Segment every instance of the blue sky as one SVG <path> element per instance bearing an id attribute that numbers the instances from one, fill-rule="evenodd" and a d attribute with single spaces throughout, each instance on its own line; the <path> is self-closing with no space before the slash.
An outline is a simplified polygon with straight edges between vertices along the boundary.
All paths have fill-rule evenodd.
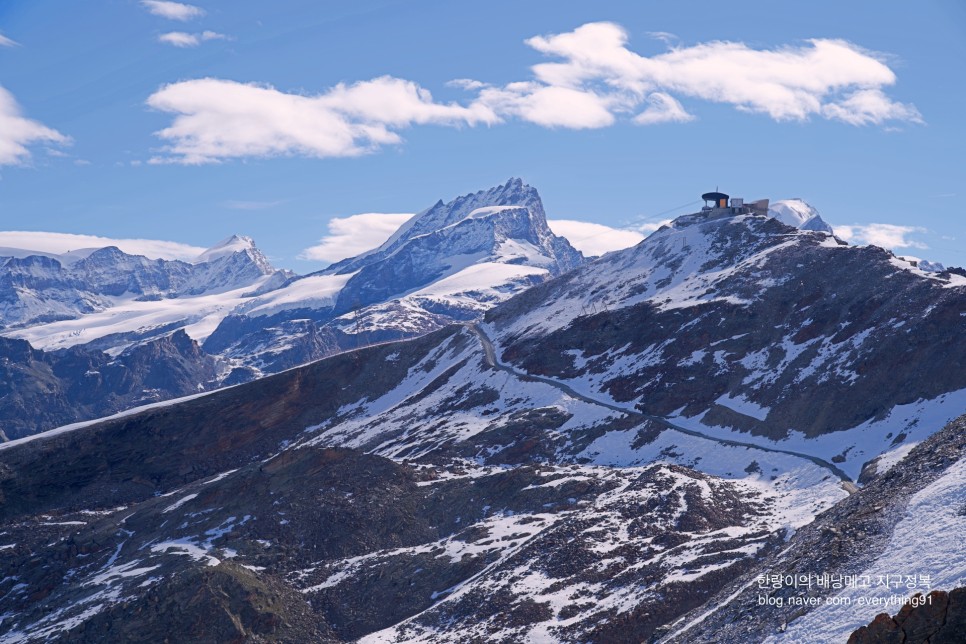
<path id="1" fill-rule="evenodd" d="M 855 242 L 873 241 L 907 254 L 953 265 L 966 265 L 966 218 L 959 215 L 966 190 L 962 107 L 966 90 L 966 7 L 956 0 L 795 3 L 717 2 L 264 2 L 199 0 L 190 4 L 131 0 L 3 0 L 0 14 L 0 229 L 170 240 L 204 248 L 235 232 L 251 236 L 276 264 L 304 273 L 323 266 L 327 252 L 305 253 L 313 247 L 351 246 L 399 219 L 345 218 L 362 213 L 406 213 L 519 176 L 540 190 L 550 218 L 637 229 L 692 209 L 700 193 L 716 187 L 745 198 L 803 198 Z"/>

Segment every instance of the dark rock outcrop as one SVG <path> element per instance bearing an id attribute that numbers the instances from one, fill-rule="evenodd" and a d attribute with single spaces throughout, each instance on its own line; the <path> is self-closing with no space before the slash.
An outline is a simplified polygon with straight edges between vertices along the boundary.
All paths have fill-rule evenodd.
<path id="1" fill-rule="evenodd" d="M 894 618 L 885 613 L 880 614 L 867 626 L 862 626 L 851 634 L 847 644 L 959 644 L 966 641 L 966 588 L 958 588 L 949 592 L 938 590 L 930 592 L 926 597 L 919 593 L 914 599 L 918 606 L 911 602 L 904 605 Z"/>
<path id="2" fill-rule="evenodd" d="M 166 336 L 138 344 L 115 357 L 99 351 L 76 347 L 54 352 L 35 351 L 26 341 L 0 337 L 0 429 L 10 440 L 26 436 L 58 426 L 108 415 L 128 408 L 196 393 L 213 385 L 217 376 L 215 360 L 181 329 Z"/>

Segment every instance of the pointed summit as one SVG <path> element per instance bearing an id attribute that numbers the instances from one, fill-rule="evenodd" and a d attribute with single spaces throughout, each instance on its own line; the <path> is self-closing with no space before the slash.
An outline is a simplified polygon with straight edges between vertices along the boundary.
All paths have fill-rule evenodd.
<path id="1" fill-rule="evenodd" d="M 329 274 L 345 274 L 382 261 L 398 253 L 405 247 L 421 237 L 440 233 L 471 219 L 492 219 L 492 233 L 504 240 L 508 238 L 520 239 L 540 248 L 550 260 L 552 274 L 567 271 L 581 263 L 584 257 L 563 238 L 554 235 L 547 224 L 542 201 L 536 189 L 517 178 L 510 178 L 505 184 L 460 196 L 446 203 L 440 200 L 431 207 L 417 214 L 406 222 L 383 244 L 377 249 L 332 265 L 322 272 Z M 444 252 L 457 250 L 441 248 L 440 252 Z"/>
<path id="2" fill-rule="evenodd" d="M 225 256 L 250 249 L 257 251 L 254 241 L 250 237 L 234 234 L 229 237 L 216 244 L 197 256 L 193 263 L 203 263 L 210 262 Z"/>
<path id="3" fill-rule="evenodd" d="M 199 255 L 193 262 L 200 269 L 204 269 L 192 283 L 190 293 L 195 294 L 213 289 L 224 290 L 253 284 L 265 276 L 272 275 L 278 272 L 256 246 L 251 237 L 234 234 Z"/>
<path id="4" fill-rule="evenodd" d="M 475 210 L 486 207 L 499 206 L 518 206 L 527 208 L 540 227 L 546 227 L 546 218 L 541 199 L 535 188 L 528 185 L 518 178 L 510 178 L 505 184 L 461 196 L 447 203 L 440 200 L 430 208 L 419 213 L 400 227 L 398 231 L 377 250 L 382 251 L 392 249 L 409 239 L 438 230 L 454 224 L 466 218 Z"/>

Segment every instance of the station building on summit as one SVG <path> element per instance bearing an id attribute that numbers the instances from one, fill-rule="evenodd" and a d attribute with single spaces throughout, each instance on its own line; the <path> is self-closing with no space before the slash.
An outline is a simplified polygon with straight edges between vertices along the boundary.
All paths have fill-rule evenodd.
<path id="1" fill-rule="evenodd" d="M 705 204 L 702 208 L 702 212 L 718 216 L 745 214 L 768 214 L 769 199 L 761 199 L 753 202 L 745 203 L 743 198 L 737 197 L 731 197 L 725 193 L 714 191 L 702 194 Z"/>

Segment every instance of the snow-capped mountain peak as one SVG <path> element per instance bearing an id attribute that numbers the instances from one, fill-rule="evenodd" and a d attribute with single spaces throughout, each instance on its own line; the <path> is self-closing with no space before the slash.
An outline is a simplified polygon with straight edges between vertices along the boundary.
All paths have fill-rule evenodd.
<path id="1" fill-rule="evenodd" d="M 237 252 L 242 252 L 251 249 L 257 250 L 253 239 L 247 236 L 234 234 L 209 248 L 195 258 L 192 263 L 203 263 L 210 262 L 225 256 L 231 255 Z"/>
<path id="2" fill-rule="evenodd" d="M 234 234 L 202 253 L 192 262 L 197 265 L 201 264 L 224 265 L 231 264 L 235 271 L 244 269 L 246 276 L 255 274 L 270 275 L 276 271 L 267 258 L 256 246 L 254 241 L 251 237 Z"/>
<path id="3" fill-rule="evenodd" d="M 555 272 L 563 272 L 581 263 L 583 258 L 566 240 L 553 234 L 546 222 L 546 216 L 541 199 L 536 189 L 526 184 L 520 178 L 511 178 L 504 184 L 458 197 L 448 202 L 438 201 L 431 207 L 417 214 L 405 223 L 383 244 L 377 249 L 332 265 L 325 272 L 331 274 L 341 274 L 358 271 L 362 267 L 383 261 L 416 239 L 441 232 L 471 219 L 493 219 L 498 227 L 502 227 L 498 219 L 515 219 L 518 225 L 524 223 L 526 228 L 527 241 L 543 248 L 554 260 L 558 267 Z M 521 221 L 520 213 L 509 212 L 517 209 L 525 210 L 526 223 Z"/>
<path id="4" fill-rule="evenodd" d="M 431 207 L 419 213 L 408 221 L 388 240 L 378 250 L 387 250 L 396 246 L 401 242 L 416 236 L 444 228 L 465 219 L 475 211 L 484 208 L 491 208 L 503 206 L 521 206 L 530 209 L 533 214 L 545 221 L 545 215 L 542 202 L 536 189 L 526 184 L 520 178 L 510 178 L 505 184 L 461 196 L 447 203 L 439 200 Z"/>
<path id="5" fill-rule="evenodd" d="M 389 240 L 374 250 L 344 260 L 314 274 L 298 278 L 239 307 L 206 341 L 205 349 L 241 356 L 261 370 L 279 363 L 278 355 L 297 355 L 301 362 L 331 351 L 335 346 L 350 347 L 359 342 L 422 333 L 459 321 L 478 319 L 490 307 L 533 285 L 582 264 L 584 257 L 565 240 L 550 231 L 539 193 L 519 179 L 511 179 L 502 185 L 461 196 L 447 202 L 439 201 L 406 222 Z M 304 345 L 310 347 L 309 353 L 298 353 Z"/>
<path id="6" fill-rule="evenodd" d="M 804 230 L 820 231 L 833 233 L 831 226 L 822 219 L 817 210 L 802 199 L 796 198 L 772 202 L 769 207 L 769 215 L 787 225 Z"/>

